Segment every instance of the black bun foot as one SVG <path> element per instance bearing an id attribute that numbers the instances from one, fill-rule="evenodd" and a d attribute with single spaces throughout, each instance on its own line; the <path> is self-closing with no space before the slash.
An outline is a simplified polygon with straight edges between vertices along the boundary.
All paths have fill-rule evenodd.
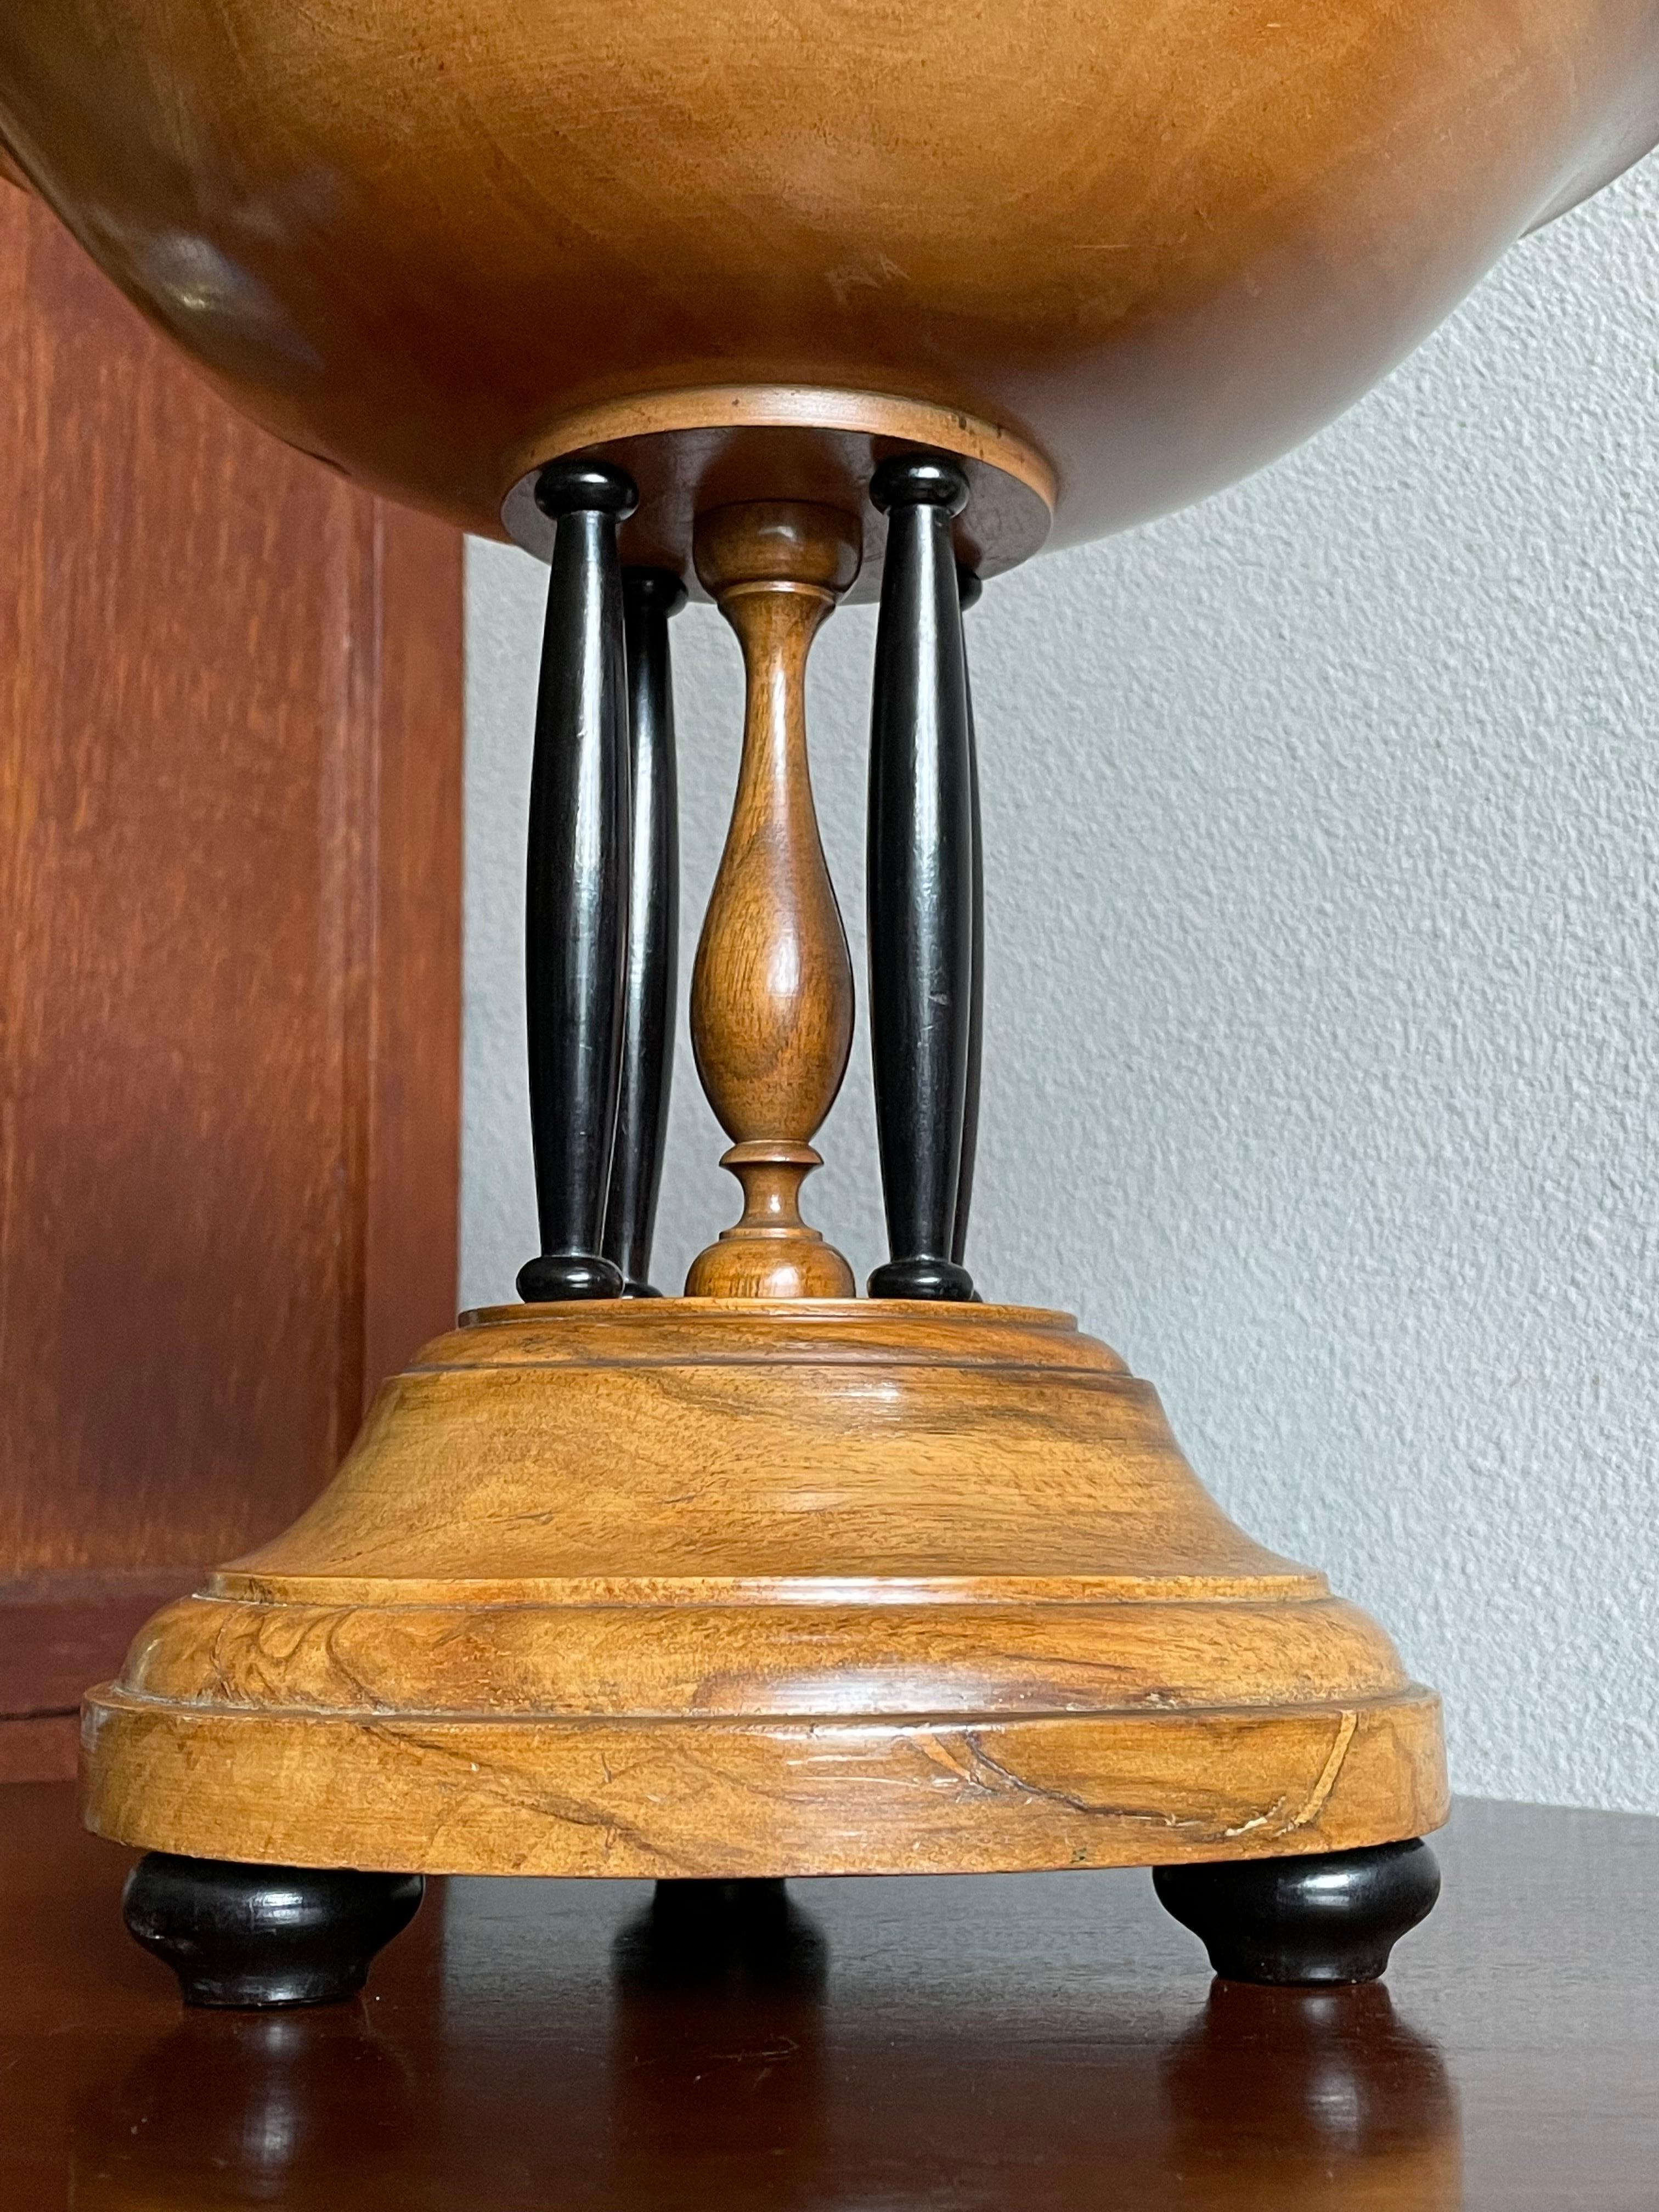
<path id="1" fill-rule="evenodd" d="M 822 1987 L 827 1962 L 824 1942 L 814 1923 L 794 1908 L 782 1880 L 659 1879 L 648 1911 L 621 1932 L 615 1954 L 619 1978 L 624 1989 L 641 1990 L 772 1988 L 809 1992 Z"/>
<path id="2" fill-rule="evenodd" d="M 1427 1916 L 1439 1894 L 1440 1877 L 1435 1857 L 1425 1842 L 1413 1840 L 1350 1851 L 1283 1858 L 1165 1867 L 1154 1869 L 1154 1886 L 1164 1908 L 1203 1941 L 1216 1974 L 1240 1982 L 1274 1984 L 1347 1984 L 1375 1980 L 1385 1972 L 1394 1942 Z"/>
<path id="3" fill-rule="evenodd" d="M 422 1876 L 254 1865 L 153 1852 L 142 1859 L 128 1878 L 122 1903 L 125 1924 L 135 1939 L 173 1969 L 186 2005 L 233 2008 L 301 2007 L 339 2002 L 362 1988 L 374 1955 L 409 1923 L 422 1899 Z"/>

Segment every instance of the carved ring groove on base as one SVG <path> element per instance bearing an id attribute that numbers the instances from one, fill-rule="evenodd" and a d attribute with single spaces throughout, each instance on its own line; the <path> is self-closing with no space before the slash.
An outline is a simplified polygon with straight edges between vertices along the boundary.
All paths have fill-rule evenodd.
<path id="1" fill-rule="evenodd" d="M 781 1721 L 621 1719 L 567 1721 L 180 1711 L 101 1690 L 88 1701 L 87 1727 L 97 1777 L 84 1808 L 89 1826 L 118 1841 L 234 1857 L 436 1872 L 743 1878 L 848 1873 L 996 1871 L 1151 1864 L 1347 1849 L 1416 1835 L 1446 1818 L 1437 1698 L 1417 1688 L 1345 1710 Z"/>

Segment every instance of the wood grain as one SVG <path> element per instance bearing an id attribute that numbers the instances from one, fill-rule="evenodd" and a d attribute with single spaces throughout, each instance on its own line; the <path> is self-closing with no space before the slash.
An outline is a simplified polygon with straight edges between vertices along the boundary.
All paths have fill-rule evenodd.
<path id="1" fill-rule="evenodd" d="M 1394 366 L 1528 226 L 1603 181 L 1659 136 L 1659 0 L 1192 0 L 1149 11 L 1140 0 L 980 0 L 967 20 L 929 0 L 877 0 L 848 12 L 727 0 L 525 7 L 522 0 L 387 0 L 381 6 L 282 8 L 242 0 L 11 0 L 0 19 L 0 138 L 91 253 L 241 406 L 296 445 L 325 453 L 367 484 L 488 532 L 538 444 L 579 412 L 716 386 L 872 394 L 959 413 L 1036 451 L 1059 485 L 1054 544 L 1073 544 L 1203 495 L 1306 437 Z"/>
<path id="2" fill-rule="evenodd" d="M 1344 1707 L 977 1719 L 965 1723 L 875 1717 L 791 1722 L 482 1722 L 398 1715 L 183 1712 L 110 1692 L 90 1703 L 82 1746 L 94 1781 L 85 1807 L 90 1824 L 112 1840 L 215 1857 L 395 1871 L 726 1879 L 1160 1864 L 1338 1850 L 1413 1836 L 1439 1826 L 1447 1813 L 1437 1700 L 1422 1690 Z"/>
<path id="3" fill-rule="evenodd" d="M 280 1528 L 320 1486 L 358 1424 L 366 1395 L 445 1318 L 453 1291 L 459 1105 L 459 543 L 445 526 L 388 509 L 249 428 L 191 376 L 34 201 L 0 193 L 0 1714 L 68 1713 L 162 1595 L 190 1587 L 205 1564 Z"/>
<path id="4" fill-rule="evenodd" d="M 863 517 L 863 561 L 843 596 L 848 602 L 875 601 L 884 564 L 887 517 L 866 497 L 872 473 L 888 454 L 920 447 L 955 455 L 963 466 L 972 496 L 954 532 L 958 562 L 978 574 L 993 578 L 1032 557 L 1049 536 L 1057 489 L 1052 470 L 1039 453 L 1006 432 L 952 410 L 866 392 L 838 392 L 819 385 L 784 389 L 738 386 L 650 394 L 582 410 L 550 426 L 508 464 L 520 473 L 502 504 L 501 521 L 515 542 L 545 560 L 551 556 L 551 531 L 533 495 L 540 465 L 566 453 L 581 453 L 623 468 L 640 489 L 640 507 L 622 533 L 627 561 L 675 569 L 694 596 L 706 596 L 693 557 L 696 517 L 720 508 L 781 499 L 834 507 Z"/>
<path id="5" fill-rule="evenodd" d="M 685 1286 L 690 1297 L 848 1297 L 856 1287 L 850 1265 L 800 1218 L 800 1182 L 822 1160 L 810 1144 L 838 1095 L 852 1047 L 854 1002 L 850 952 L 820 840 L 812 794 L 806 738 L 805 669 L 814 635 L 859 569 L 860 532 L 855 514 L 799 502 L 767 501 L 715 510 L 696 524 L 698 574 L 738 636 L 747 690 L 743 747 L 732 815 L 698 946 L 692 983 L 691 1032 L 702 1088 L 733 1146 L 722 1158 L 744 1189 L 743 1217 L 693 1261 Z"/>
<path id="6" fill-rule="evenodd" d="M 1419 1833 L 1444 1816 L 1438 1700 L 1407 1679 L 1388 1638 L 1311 1574 L 1255 1546 L 1209 1501 L 1176 1449 L 1153 1393 L 1061 1315 L 892 1302 L 685 1299 L 502 1310 L 437 1340 L 381 1394 L 337 1481 L 290 1530 L 161 1614 L 137 1638 L 122 1676 L 87 1703 L 86 1816 L 117 1840 L 230 1857 L 423 1870 L 738 1875 L 1137 1863 L 1341 1848 Z"/>

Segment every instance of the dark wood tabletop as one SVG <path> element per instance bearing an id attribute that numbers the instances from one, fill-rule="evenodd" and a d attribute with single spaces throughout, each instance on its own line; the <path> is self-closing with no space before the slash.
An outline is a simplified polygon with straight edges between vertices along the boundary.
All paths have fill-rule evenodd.
<path id="1" fill-rule="evenodd" d="M 1195 1942 L 1158 1909 L 1144 1873 L 822 1881 L 752 1896 L 744 1917 L 665 1924 L 644 1883 L 473 1880 L 434 1884 L 415 1926 L 380 1957 L 366 1996 L 346 2006 L 267 2015 L 184 2012 L 170 1977 L 126 1938 L 117 1910 L 126 1855 L 79 1833 L 66 1787 L 20 1784 L 0 1791 L 0 2208 L 87 2212 L 253 2205 L 396 2212 L 1115 2212 L 1115 2208 L 1343 2212 L 1659 2212 L 1659 1820 L 1466 1802 L 1439 1843 L 1446 1887 L 1439 1911 L 1400 1946 L 1388 1984 L 1325 1993 L 1212 1984 Z"/>

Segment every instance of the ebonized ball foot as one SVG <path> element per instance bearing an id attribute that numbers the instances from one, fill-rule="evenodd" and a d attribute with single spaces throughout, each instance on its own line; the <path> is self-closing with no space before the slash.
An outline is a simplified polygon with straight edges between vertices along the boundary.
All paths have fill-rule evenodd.
<path id="1" fill-rule="evenodd" d="M 247 1864 L 152 1852 L 130 1875 L 122 1899 L 125 1922 L 134 1939 L 173 1969 L 186 2005 L 232 2008 L 287 2008 L 340 2002 L 362 1987 L 374 1954 L 410 1923 L 424 1894 L 422 1876 Z"/>
<path id="2" fill-rule="evenodd" d="M 1158 1868 L 1152 1872 L 1157 1895 L 1168 1911 L 1203 1941 L 1216 1974 L 1239 1982 L 1274 1984 L 1347 1984 L 1376 1980 L 1384 1973 L 1395 1942 L 1426 1917 L 1440 1893 L 1437 1860 L 1425 1842 L 1414 1840 L 1338 1853 Z"/>

